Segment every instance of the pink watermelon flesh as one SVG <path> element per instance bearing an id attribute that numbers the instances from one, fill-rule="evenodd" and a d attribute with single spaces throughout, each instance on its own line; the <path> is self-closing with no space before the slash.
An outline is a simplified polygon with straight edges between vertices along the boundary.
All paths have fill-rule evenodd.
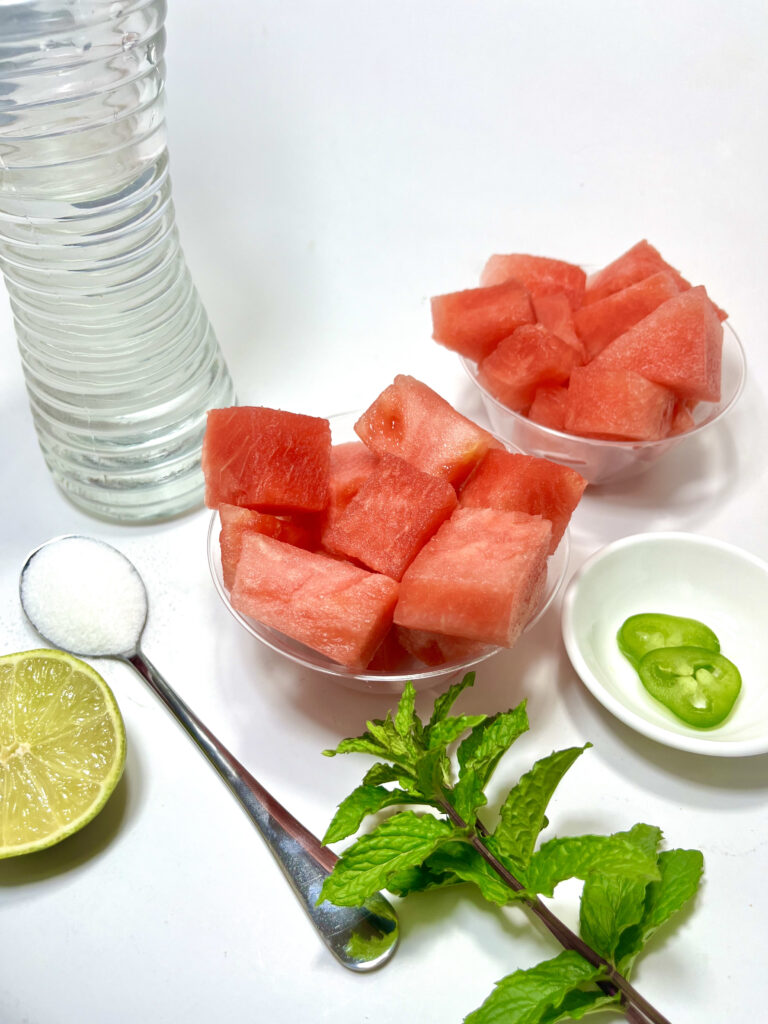
<path id="1" fill-rule="evenodd" d="M 586 281 L 586 274 L 581 267 L 564 261 L 550 258 L 523 254 L 495 254 L 488 259 L 481 275 L 481 285 L 492 286 L 511 280 L 519 281 L 533 297 L 561 293 L 566 295 L 572 309 L 577 309 L 581 305 Z"/>
<path id="2" fill-rule="evenodd" d="M 552 524 L 550 554 L 556 549 L 588 482 L 575 470 L 538 457 L 504 451 L 494 451 L 488 453 L 460 493 L 460 507 L 489 508 L 525 513 L 530 516 L 541 516 Z"/>
<path id="3" fill-rule="evenodd" d="M 604 369 L 593 363 L 585 367 L 575 369 L 569 383 L 565 422 L 566 430 L 577 435 L 614 440 L 656 440 L 667 435 L 675 406 L 674 392 L 641 376 L 633 370 L 621 369 Z"/>
<path id="4" fill-rule="evenodd" d="M 366 667 L 390 628 L 399 585 L 393 580 L 323 554 L 304 550 L 263 535 L 254 533 L 244 536 L 230 601 L 236 610 L 287 635 L 352 670 L 361 670 Z"/>
<path id="5" fill-rule="evenodd" d="M 672 275 L 666 272 L 658 272 L 634 284 L 583 307 L 574 314 L 575 328 L 583 344 L 587 361 L 591 360 L 612 341 L 680 291 Z"/>
<path id="6" fill-rule="evenodd" d="M 398 627 L 392 625 L 374 653 L 367 666 L 368 671 L 386 672 L 392 673 L 405 671 L 412 660 L 410 653 L 401 645 L 399 637 Z"/>
<path id="7" fill-rule="evenodd" d="M 221 525 L 219 540 L 220 545 L 223 583 L 227 589 L 231 589 L 234 581 L 237 563 L 242 549 L 243 537 L 248 533 L 257 532 L 296 546 L 312 550 L 319 545 L 319 531 L 317 523 L 313 522 L 308 516 L 298 520 L 290 517 L 280 517 L 237 506 L 223 504 L 218 508 Z"/>
<path id="8" fill-rule="evenodd" d="M 531 299 L 537 323 L 541 324 L 558 337 L 575 349 L 578 355 L 578 362 L 585 362 L 585 356 L 584 347 L 575 330 L 574 321 L 574 314 L 567 296 L 562 292 L 556 292 L 549 294 L 536 296 L 532 295 Z"/>
<path id="9" fill-rule="evenodd" d="M 686 291 L 692 286 L 675 268 L 665 261 L 659 252 L 646 240 L 642 240 L 607 266 L 588 277 L 584 298 L 584 305 L 588 305 L 638 282 L 658 272 L 666 272 L 672 276 L 680 291 Z M 721 321 L 726 320 L 729 314 L 713 303 L 715 311 Z"/>
<path id="10" fill-rule="evenodd" d="M 398 375 L 393 383 L 382 392 L 355 424 L 355 431 L 368 448 L 377 453 L 396 455 L 428 474 L 441 477 L 458 487 L 488 450 L 503 447 L 491 434 L 460 414 L 446 401 L 426 385 L 411 376 Z"/>
<path id="11" fill-rule="evenodd" d="M 378 463 L 378 456 L 360 441 L 352 441 L 332 446 L 330 464 L 329 501 L 323 517 L 321 543 L 325 546 L 325 536 L 357 492 L 364 481 Z"/>
<path id="12" fill-rule="evenodd" d="M 521 326 L 511 335 L 500 342 L 494 350 L 479 366 L 478 379 L 482 386 L 507 407 L 514 410 L 524 410 L 532 403 L 537 388 L 566 382 L 578 358 L 574 349 L 540 324 Z"/>
<path id="13" fill-rule="evenodd" d="M 325 534 L 324 543 L 329 552 L 359 561 L 368 568 L 399 580 L 419 550 L 457 506 L 456 492 L 447 480 L 423 472 L 397 456 L 384 454 L 334 524 Z"/>
<path id="14" fill-rule="evenodd" d="M 553 430 L 563 431 L 565 424 L 565 410 L 567 399 L 567 386 L 545 386 L 537 389 L 527 414 L 529 419 Z"/>
<path id="15" fill-rule="evenodd" d="M 694 428 L 696 424 L 692 413 L 692 409 L 689 403 L 684 400 L 676 402 L 668 432 L 670 436 L 684 433 Z"/>
<path id="16" fill-rule="evenodd" d="M 464 638 L 487 644 L 510 647 L 516 642 L 534 612 L 543 585 L 551 536 L 551 525 L 548 520 L 534 518 L 521 522 L 515 513 L 483 508 L 459 508 L 422 549 L 404 575 L 394 617 L 396 625 Z"/>
<path id="17" fill-rule="evenodd" d="M 659 272 L 666 272 L 672 277 L 680 292 L 688 289 L 692 286 L 677 270 L 665 261 L 657 249 L 646 240 L 641 240 L 612 262 L 588 277 L 583 302 L 585 306 L 605 298 Z"/>
<path id="18" fill-rule="evenodd" d="M 254 508 L 269 513 L 322 511 L 328 503 L 331 438 L 329 420 L 261 407 L 233 407 L 209 410 L 202 452 L 202 466 L 205 478 L 205 501 L 209 507 L 218 508 L 222 503 Z"/>
<path id="19" fill-rule="evenodd" d="M 463 661 L 481 655 L 489 646 L 475 641 L 422 630 L 409 629 L 405 627 L 395 626 L 400 645 L 415 658 L 432 668 L 454 662 Z"/>
<path id="20" fill-rule="evenodd" d="M 720 393 L 723 328 L 703 287 L 699 286 L 680 293 L 668 300 L 609 344 L 589 365 L 605 369 L 630 369 L 656 383 L 672 389 L 680 397 L 712 402 L 719 401 Z"/>
<path id="21" fill-rule="evenodd" d="M 534 315 L 529 296 L 525 288 L 515 280 L 489 287 L 475 288 L 433 297 L 431 301 L 434 341 L 479 363 L 499 341 L 523 324 L 534 322 Z"/>

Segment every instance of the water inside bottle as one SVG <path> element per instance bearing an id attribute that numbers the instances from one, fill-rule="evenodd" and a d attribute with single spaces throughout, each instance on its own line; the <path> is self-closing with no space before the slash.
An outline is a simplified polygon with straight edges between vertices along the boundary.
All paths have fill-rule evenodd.
<path id="1" fill-rule="evenodd" d="M 179 241 L 172 200 L 164 119 L 164 3 L 141 0 L 119 4 L 37 1 L 12 5 L 0 43 L 0 70 L 6 87 L 0 98 L 0 262 L 11 303 L 28 393 L 40 445 L 55 479 L 75 503 L 105 518 L 141 520 L 171 516 L 202 501 L 200 454 L 206 409 L 234 403 L 233 386 L 213 331 L 190 276 Z"/>

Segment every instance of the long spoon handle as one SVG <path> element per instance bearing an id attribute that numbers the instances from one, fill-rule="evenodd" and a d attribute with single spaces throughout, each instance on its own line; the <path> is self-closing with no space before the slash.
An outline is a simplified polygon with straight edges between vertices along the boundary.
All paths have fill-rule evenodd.
<path id="1" fill-rule="evenodd" d="M 331 952 L 343 966 L 357 972 L 369 971 L 384 964 L 393 954 L 399 938 L 398 922 L 394 910 L 381 894 L 377 894 L 360 907 L 340 907 L 326 901 L 316 904 L 325 877 L 330 873 L 337 858 L 263 787 L 214 735 L 176 693 L 144 654 L 138 652 L 123 659 L 135 669 L 181 724 L 237 798 L 261 834 L 303 905 L 316 929 Z"/>

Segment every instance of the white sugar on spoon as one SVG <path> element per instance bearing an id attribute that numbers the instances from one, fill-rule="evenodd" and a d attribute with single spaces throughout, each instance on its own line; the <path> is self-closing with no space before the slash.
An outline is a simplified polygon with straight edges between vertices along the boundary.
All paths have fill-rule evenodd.
<path id="1" fill-rule="evenodd" d="M 136 652 L 147 615 L 147 596 L 142 580 L 132 563 L 118 551 L 107 544 L 84 537 L 70 536 L 46 543 L 30 557 L 21 576 L 20 593 L 22 605 L 27 616 L 39 633 L 55 646 L 85 656 L 109 656 L 130 655 Z"/>
<path id="2" fill-rule="evenodd" d="M 146 591 L 138 571 L 122 553 L 102 541 L 72 535 L 55 538 L 35 550 L 27 559 L 20 577 L 20 600 L 26 616 L 40 635 L 53 646 L 86 657 L 111 656 L 132 666 L 179 721 L 241 803 L 279 863 L 325 944 L 342 965 L 360 973 L 386 964 L 395 951 L 399 936 L 398 920 L 390 904 L 378 892 L 361 907 L 340 907 L 326 901 L 315 906 L 324 880 L 338 858 L 287 811 L 257 781 L 190 710 L 141 651 L 140 642 L 148 611 Z"/>

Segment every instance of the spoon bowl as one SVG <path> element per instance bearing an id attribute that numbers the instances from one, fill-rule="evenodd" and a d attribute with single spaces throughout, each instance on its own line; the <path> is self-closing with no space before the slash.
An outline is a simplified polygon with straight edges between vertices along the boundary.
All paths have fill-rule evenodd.
<path id="1" fill-rule="evenodd" d="M 148 612 L 146 589 L 137 568 L 120 551 L 102 541 L 68 534 L 46 542 L 29 555 L 21 572 L 19 587 L 21 604 L 27 618 L 43 639 L 53 646 L 83 657 L 112 657 L 128 664 L 140 675 L 180 723 L 236 797 L 261 834 L 329 950 L 344 967 L 357 972 L 367 972 L 388 962 L 397 947 L 399 936 L 398 920 L 392 907 L 379 892 L 359 907 L 341 907 L 325 901 L 317 903 L 323 884 L 338 858 L 268 793 L 189 708 L 141 651 L 141 638 Z"/>

